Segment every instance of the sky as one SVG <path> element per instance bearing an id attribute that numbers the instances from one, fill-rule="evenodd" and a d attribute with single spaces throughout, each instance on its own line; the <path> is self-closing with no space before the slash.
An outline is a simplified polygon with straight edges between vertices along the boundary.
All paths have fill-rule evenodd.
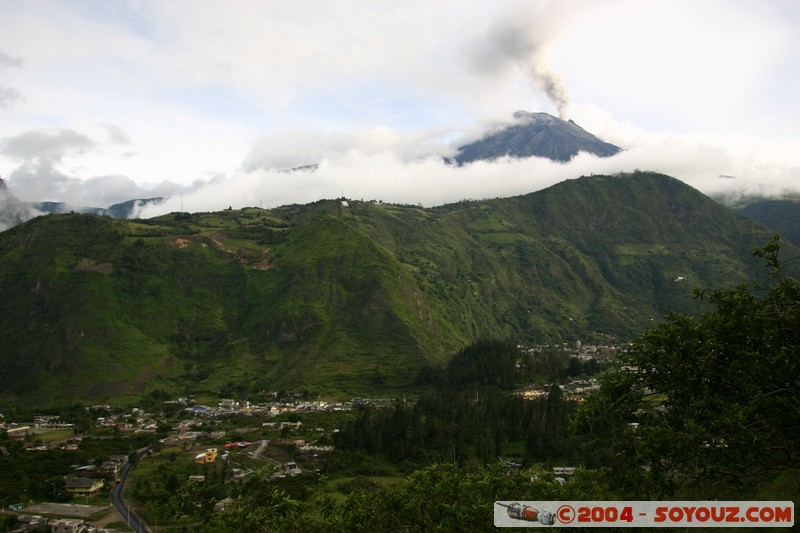
<path id="1" fill-rule="evenodd" d="M 585 174 L 653 170 L 672 175 L 707 194 L 780 194 L 800 189 L 800 3 L 793 0 L 657 0 L 461 1 L 275 0 L 0 0 L 0 174 L 13 194 L 22 201 L 62 201 L 71 205 L 101 207 L 136 198 L 169 197 L 163 204 L 142 209 L 143 218 L 173 211 L 204 211 L 251 206 L 271 207 L 338 197 L 425 205 L 524 194 Z M 443 162 L 457 147 L 509 122 L 517 109 L 546 112 L 569 119 L 625 151 L 605 160 L 582 153 L 565 165 L 537 158 L 480 162 L 457 168 Z M 286 172 L 308 164 L 316 167 Z"/>

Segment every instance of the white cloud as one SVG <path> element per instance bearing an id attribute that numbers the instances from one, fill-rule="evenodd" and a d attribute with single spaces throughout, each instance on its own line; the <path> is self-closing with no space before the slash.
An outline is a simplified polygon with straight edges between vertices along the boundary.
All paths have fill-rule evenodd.
<path id="1" fill-rule="evenodd" d="M 260 205 L 264 207 L 307 202 L 344 195 L 350 198 L 432 206 L 460 200 L 519 195 L 539 190 L 563 180 L 591 174 L 612 174 L 637 170 L 654 170 L 677 177 L 706 194 L 717 194 L 733 188 L 740 192 L 777 194 L 796 187 L 795 180 L 800 168 L 800 142 L 777 144 L 749 139 L 707 134 L 697 135 L 652 134 L 630 130 L 628 134 L 629 145 L 626 150 L 611 158 L 599 158 L 582 152 L 566 165 L 541 158 L 516 159 L 506 158 L 491 162 L 479 162 L 461 167 L 449 165 L 440 157 L 409 158 L 405 139 L 398 138 L 399 149 L 392 149 L 389 142 L 380 150 L 361 149 L 365 142 L 357 137 L 333 137 L 339 144 L 322 154 L 318 168 L 291 172 L 278 171 L 281 165 L 253 165 L 254 170 L 244 171 L 171 200 L 165 204 L 146 208 L 143 217 L 178 210 L 180 204 L 187 210 L 209 210 Z M 736 180 L 722 179 L 721 175 L 734 176 Z"/>
<path id="2" fill-rule="evenodd" d="M 19 68 L 23 65 L 23 61 L 21 57 L 11 55 L 7 53 L 0 51 L 0 69 L 10 67 L 15 67 Z"/>
<path id="3" fill-rule="evenodd" d="M 118 125 L 111 123 L 106 123 L 98 125 L 106 131 L 109 142 L 116 144 L 130 144 L 132 140 L 128 133 Z"/>
<path id="4" fill-rule="evenodd" d="M 0 109 L 4 109 L 13 107 L 24 99 L 22 93 L 12 87 L 0 85 Z"/>
<path id="5" fill-rule="evenodd" d="M 266 135 L 259 139 L 254 145 L 243 164 L 244 170 L 252 170 L 260 168 L 267 170 L 286 170 L 309 165 L 315 165 L 328 158 L 335 158 L 350 152 L 370 155 L 389 153 L 405 162 L 435 154 L 448 154 L 452 150 L 439 137 L 447 132 L 443 130 L 424 131 L 411 133 L 399 131 L 383 126 L 366 129 L 356 129 L 344 132 L 333 132 L 323 133 L 306 130 L 294 130 Z"/>
<path id="6" fill-rule="evenodd" d="M 62 129 L 56 132 L 31 131 L 22 133 L 18 135 L 4 139 L 0 143 L 0 152 L 6 155 L 26 160 L 44 159 L 54 162 L 60 161 L 66 153 L 73 151 L 80 152 L 94 146 L 93 142 L 87 137 L 71 129 Z"/>
<path id="7" fill-rule="evenodd" d="M 107 141 L 96 140 L 83 133 L 70 129 L 63 129 L 55 131 L 28 131 L 15 136 L 0 140 L 0 154 L 6 159 L 19 162 L 7 177 L 7 186 L 21 200 L 29 202 L 50 201 L 61 201 L 74 206 L 107 207 L 113 204 L 133 199 L 166 196 L 187 191 L 192 189 L 171 182 L 151 183 L 138 183 L 128 176 L 111 174 L 105 175 L 80 176 L 73 167 L 86 157 L 93 157 L 105 148 L 104 142 L 118 144 L 126 139 L 125 131 L 106 123 L 98 128 L 104 136 L 111 135 Z"/>
<path id="8" fill-rule="evenodd" d="M 656 0 L 620 0 L 610 3 L 595 3 L 588 9 L 574 13 L 563 38 L 553 48 L 553 63 L 566 77 L 576 100 L 599 105 L 616 116 L 636 122 L 648 128 L 699 131 L 770 132 L 775 126 L 784 127 L 780 109 L 787 104 L 786 99 L 775 100 L 774 86 L 785 83 L 786 76 L 797 77 L 798 58 L 795 52 L 799 43 L 796 29 L 797 17 L 782 17 L 780 1 L 770 5 L 752 0 L 721 2 L 717 0 L 700 0 L 689 2 L 663 2 Z"/>

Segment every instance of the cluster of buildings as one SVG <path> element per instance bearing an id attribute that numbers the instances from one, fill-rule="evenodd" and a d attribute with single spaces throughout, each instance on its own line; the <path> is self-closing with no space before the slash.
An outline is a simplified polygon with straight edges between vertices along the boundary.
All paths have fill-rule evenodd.
<path id="1" fill-rule="evenodd" d="M 564 385 L 556 385 L 561 391 L 562 395 L 562 399 L 573 401 L 581 402 L 585 401 L 586 396 L 592 392 L 599 390 L 600 386 L 598 382 L 594 379 L 576 380 Z M 515 391 L 515 394 L 525 399 L 532 400 L 547 397 L 554 385 L 548 384 L 546 385 L 531 385 Z"/>
<path id="2" fill-rule="evenodd" d="M 109 458 L 99 463 L 76 467 L 74 472 L 84 478 L 103 479 L 111 483 L 118 481 L 122 468 L 128 461 L 128 456 L 124 455 L 111 455 Z"/>
<path id="3" fill-rule="evenodd" d="M 153 415 L 143 411 L 138 408 L 133 408 L 130 413 L 122 414 L 110 414 L 105 417 L 98 417 L 95 421 L 96 427 L 103 428 L 115 428 L 123 431 L 146 432 L 156 432 L 158 424 Z"/>
<path id="4" fill-rule="evenodd" d="M 100 528 L 100 529 L 94 527 L 83 520 L 74 518 L 68 519 L 63 518 L 57 519 L 50 519 L 39 516 L 20 516 L 18 519 L 20 523 L 24 524 L 25 530 L 30 530 L 41 531 L 41 526 L 49 526 L 50 533 L 110 533 L 117 530 L 112 530 Z"/>
<path id="5" fill-rule="evenodd" d="M 614 344 L 584 344 L 579 340 L 573 344 L 567 343 L 556 345 L 537 345 L 529 347 L 523 347 L 529 354 L 542 353 L 564 353 L 571 358 L 575 358 L 581 361 L 589 361 L 593 360 L 600 364 L 608 363 L 613 356 L 625 350 L 626 346 Z M 586 396 L 592 392 L 597 390 L 601 387 L 594 378 L 574 380 L 566 384 L 556 385 L 561 391 L 563 399 L 580 402 L 585 401 Z M 554 384 L 531 385 L 518 390 L 514 393 L 524 398 L 532 400 L 545 397 L 549 394 Z"/>
<path id="6" fill-rule="evenodd" d="M 239 414 L 264 415 L 273 417 L 288 413 L 319 412 L 347 411 L 372 406 L 386 406 L 394 402 L 394 398 L 362 398 L 358 397 L 348 401 L 338 402 L 329 402 L 321 400 L 313 401 L 296 400 L 290 401 L 277 401 L 259 404 L 231 399 L 221 399 L 216 407 L 197 404 L 186 406 L 185 411 L 193 414 L 206 415 L 213 417 L 231 414 Z M 186 398 L 167 403 L 180 403 L 187 404 Z"/>
<path id="7" fill-rule="evenodd" d="M 567 343 L 552 345 L 547 344 L 524 347 L 529 353 L 557 352 L 566 354 L 582 361 L 588 361 L 593 359 L 599 363 L 607 363 L 613 355 L 620 353 L 626 349 L 626 346 L 617 344 L 585 344 L 578 340 L 573 344 Z"/>
<path id="8" fill-rule="evenodd" d="M 70 430 L 74 428 L 74 424 L 60 421 L 59 416 L 40 416 L 34 417 L 33 423 L 19 424 L 21 423 L 7 423 L 2 415 L 0 415 L 0 430 L 5 431 L 9 439 L 14 440 L 23 440 L 30 435 L 52 430 Z"/>

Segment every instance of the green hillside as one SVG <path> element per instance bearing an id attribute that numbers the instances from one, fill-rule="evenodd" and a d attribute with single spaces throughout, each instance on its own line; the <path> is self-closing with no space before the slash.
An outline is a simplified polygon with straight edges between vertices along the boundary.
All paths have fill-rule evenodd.
<path id="1" fill-rule="evenodd" d="M 190 393 L 233 394 L 282 388 L 336 394 L 390 394 L 410 387 L 421 365 L 446 361 L 450 354 L 478 338 L 493 337 L 528 343 L 586 341 L 610 334 L 626 340 L 653 323 L 666 308 L 693 309 L 690 289 L 729 286 L 760 275 L 760 264 L 750 258 L 750 250 L 770 239 L 770 231 L 722 206 L 673 178 L 649 172 L 618 176 L 593 176 L 568 181 L 539 192 L 514 198 L 464 202 L 429 209 L 359 201 L 327 200 L 269 210 L 253 208 L 212 213 L 175 213 L 148 220 L 126 221 L 88 215 L 52 215 L 38 218 L 0 234 L 0 405 L 21 401 L 46 405 Z"/>
<path id="2" fill-rule="evenodd" d="M 787 197 L 778 199 L 760 199 L 735 208 L 736 211 L 773 229 L 786 239 L 795 244 L 800 243 L 800 197 Z"/>

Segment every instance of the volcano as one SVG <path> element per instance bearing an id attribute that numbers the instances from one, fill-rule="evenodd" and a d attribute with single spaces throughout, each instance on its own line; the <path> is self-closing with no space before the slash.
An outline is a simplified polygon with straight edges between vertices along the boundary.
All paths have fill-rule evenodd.
<path id="1" fill-rule="evenodd" d="M 500 130 L 489 134 L 479 140 L 460 147 L 457 155 L 452 159 L 458 166 L 481 160 L 491 160 L 507 156 L 518 158 L 542 157 L 561 162 L 567 162 L 580 152 L 586 152 L 602 157 L 612 156 L 619 152 L 621 148 L 603 141 L 579 126 L 571 120 L 566 121 L 545 113 L 534 113 L 519 110 L 514 115 L 515 123 Z"/>

